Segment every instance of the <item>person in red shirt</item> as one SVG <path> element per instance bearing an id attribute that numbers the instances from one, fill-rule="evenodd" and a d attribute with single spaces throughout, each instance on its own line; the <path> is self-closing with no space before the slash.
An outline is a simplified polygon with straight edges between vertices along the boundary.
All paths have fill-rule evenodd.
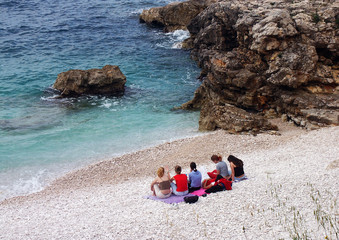
<path id="1" fill-rule="evenodd" d="M 207 193 L 215 193 L 221 191 L 228 190 L 232 190 L 232 181 L 230 181 L 218 175 L 215 181 L 214 185 L 206 190 L 204 191 Z"/>
<path id="2" fill-rule="evenodd" d="M 181 167 L 177 165 L 175 168 L 176 175 L 171 178 L 171 186 L 173 194 L 180 196 L 182 196 L 188 194 L 188 184 L 187 177 L 185 174 L 181 174 Z M 173 182 L 174 180 L 175 182 L 175 183 Z"/>

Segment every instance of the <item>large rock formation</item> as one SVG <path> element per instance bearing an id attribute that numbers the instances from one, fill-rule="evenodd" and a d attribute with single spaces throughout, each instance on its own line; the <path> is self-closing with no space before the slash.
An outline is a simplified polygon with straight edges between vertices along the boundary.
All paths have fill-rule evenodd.
<path id="1" fill-rule="evenodd" d="M 339 4 L 333 0 L 321 1 L 296 0 L 292 1 L 244 1 L 221 1 L 211 4 L 190 21 L 186 28 L 190 31 L 191 36 L 184 45 L 191 48 L 191 55 L 202 69 L 201 75 L 202 83 L 192 100 L 181 107 L 188 109 L 201 108 L 200 129 L 211 130 L 217 128 L 239 131 L 247 131 L 251 128 L 270 129 L 269 125 L 262 118 L 267 118 L 280 116 L 293 121 L 298 125 L 308 127 L 339 124 Z M 258 125 L 244 124 L 241 119 L 254 122 L 260 118 Z M 231 113 L 236 121 L 230 121 Z"/>
<path id="2" fill-rule="evenodd" d="M 140 22 L 149 24 L 149 25 L 157 27 L 164 27 L 164 31 L 172 31 L 180 29 L 184 29 L 187 30 L 186 26 L 189 24 L 192 19 L 196 16 L 204 9 L 212 3 L 218 0 L 191 0 L 184 2 L 174 2 L 164 7 L 152 8 L 148 10 L 143 10 L 140 16 Z"/>
<path id="3" fill-rule="evenodd" d="M 120 70 L 118 66 L 106 65 L 101 69 L 79 70 L 70 70 L 59 74 L 53 86 L 53 87 L 61 92 L 61 97 L 69 97 L 78 96 L 83 94 L 106 95 L 120 95 L 124 93 L 124 87 L 126 82 L 126 78 Z"/>

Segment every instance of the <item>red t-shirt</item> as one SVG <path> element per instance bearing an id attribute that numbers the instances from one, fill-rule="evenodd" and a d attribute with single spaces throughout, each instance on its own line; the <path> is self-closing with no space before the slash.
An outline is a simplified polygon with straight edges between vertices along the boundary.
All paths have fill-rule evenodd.
<path id="1" fill-rule="evenodd" d="M 183 192 L 187 190 L 188 190 L 187 176 L 184 174 L 177 174 L 179 175 L 175 175 L 174 178 L 176 182 L 177 187 L 177 191 L 179 192 Z"/>
<path id="2" fill-rule="evenodd" d="M 220 179 L 214 183 L 214 186 L 220 184 L 218 183 L 223 183 L 227 191 L 228 190 L 232 190 L 232 181 L 230 181 L 226 180 L 228 179 L 222 178 Z"/>

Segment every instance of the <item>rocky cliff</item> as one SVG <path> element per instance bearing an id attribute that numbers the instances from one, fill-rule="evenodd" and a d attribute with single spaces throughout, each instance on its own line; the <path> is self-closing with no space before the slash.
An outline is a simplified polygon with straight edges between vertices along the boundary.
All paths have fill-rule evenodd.
<path id="1" fill-rule="evenodd" d="M 193 17 L 185 27 L 189 30 L 191 36 L 183 45 L 191 49 L 192 58 L 197 61 L 202 70 L 201 74 L 202 84 L 196 91 L 193 99 L 181 107 L 188 109 L 201 109 L 201 114 L 199 124 L 201 130 L 212 130 L 219 128 L 237 132 L 244 131 L 256 131 L 275 129 L 266 119 L 274 117 L 281 117 L 293 121 L 300 126 L 310 128 L 321 126 L 339 125 L 339 3 L 332 0 L 320 1 L 287 0 L 283 1 L 205 1 L 206 7 L 202 9 L 200 13 Z M 180 19 L 180 11 L 171 13 Z M 186 4 L 194 2 L 189 0 Z"/>

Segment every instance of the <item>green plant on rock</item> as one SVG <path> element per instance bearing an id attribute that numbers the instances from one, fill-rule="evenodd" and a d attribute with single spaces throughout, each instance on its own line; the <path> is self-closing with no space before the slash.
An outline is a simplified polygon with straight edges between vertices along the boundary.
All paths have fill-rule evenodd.
<path id="1" fill-rule="evenodd" d="M 313 13 L 312 16 L 312 21 L 316 24 L 321 21 L 321 18 L 317 12 L 315 13 Z"/>

